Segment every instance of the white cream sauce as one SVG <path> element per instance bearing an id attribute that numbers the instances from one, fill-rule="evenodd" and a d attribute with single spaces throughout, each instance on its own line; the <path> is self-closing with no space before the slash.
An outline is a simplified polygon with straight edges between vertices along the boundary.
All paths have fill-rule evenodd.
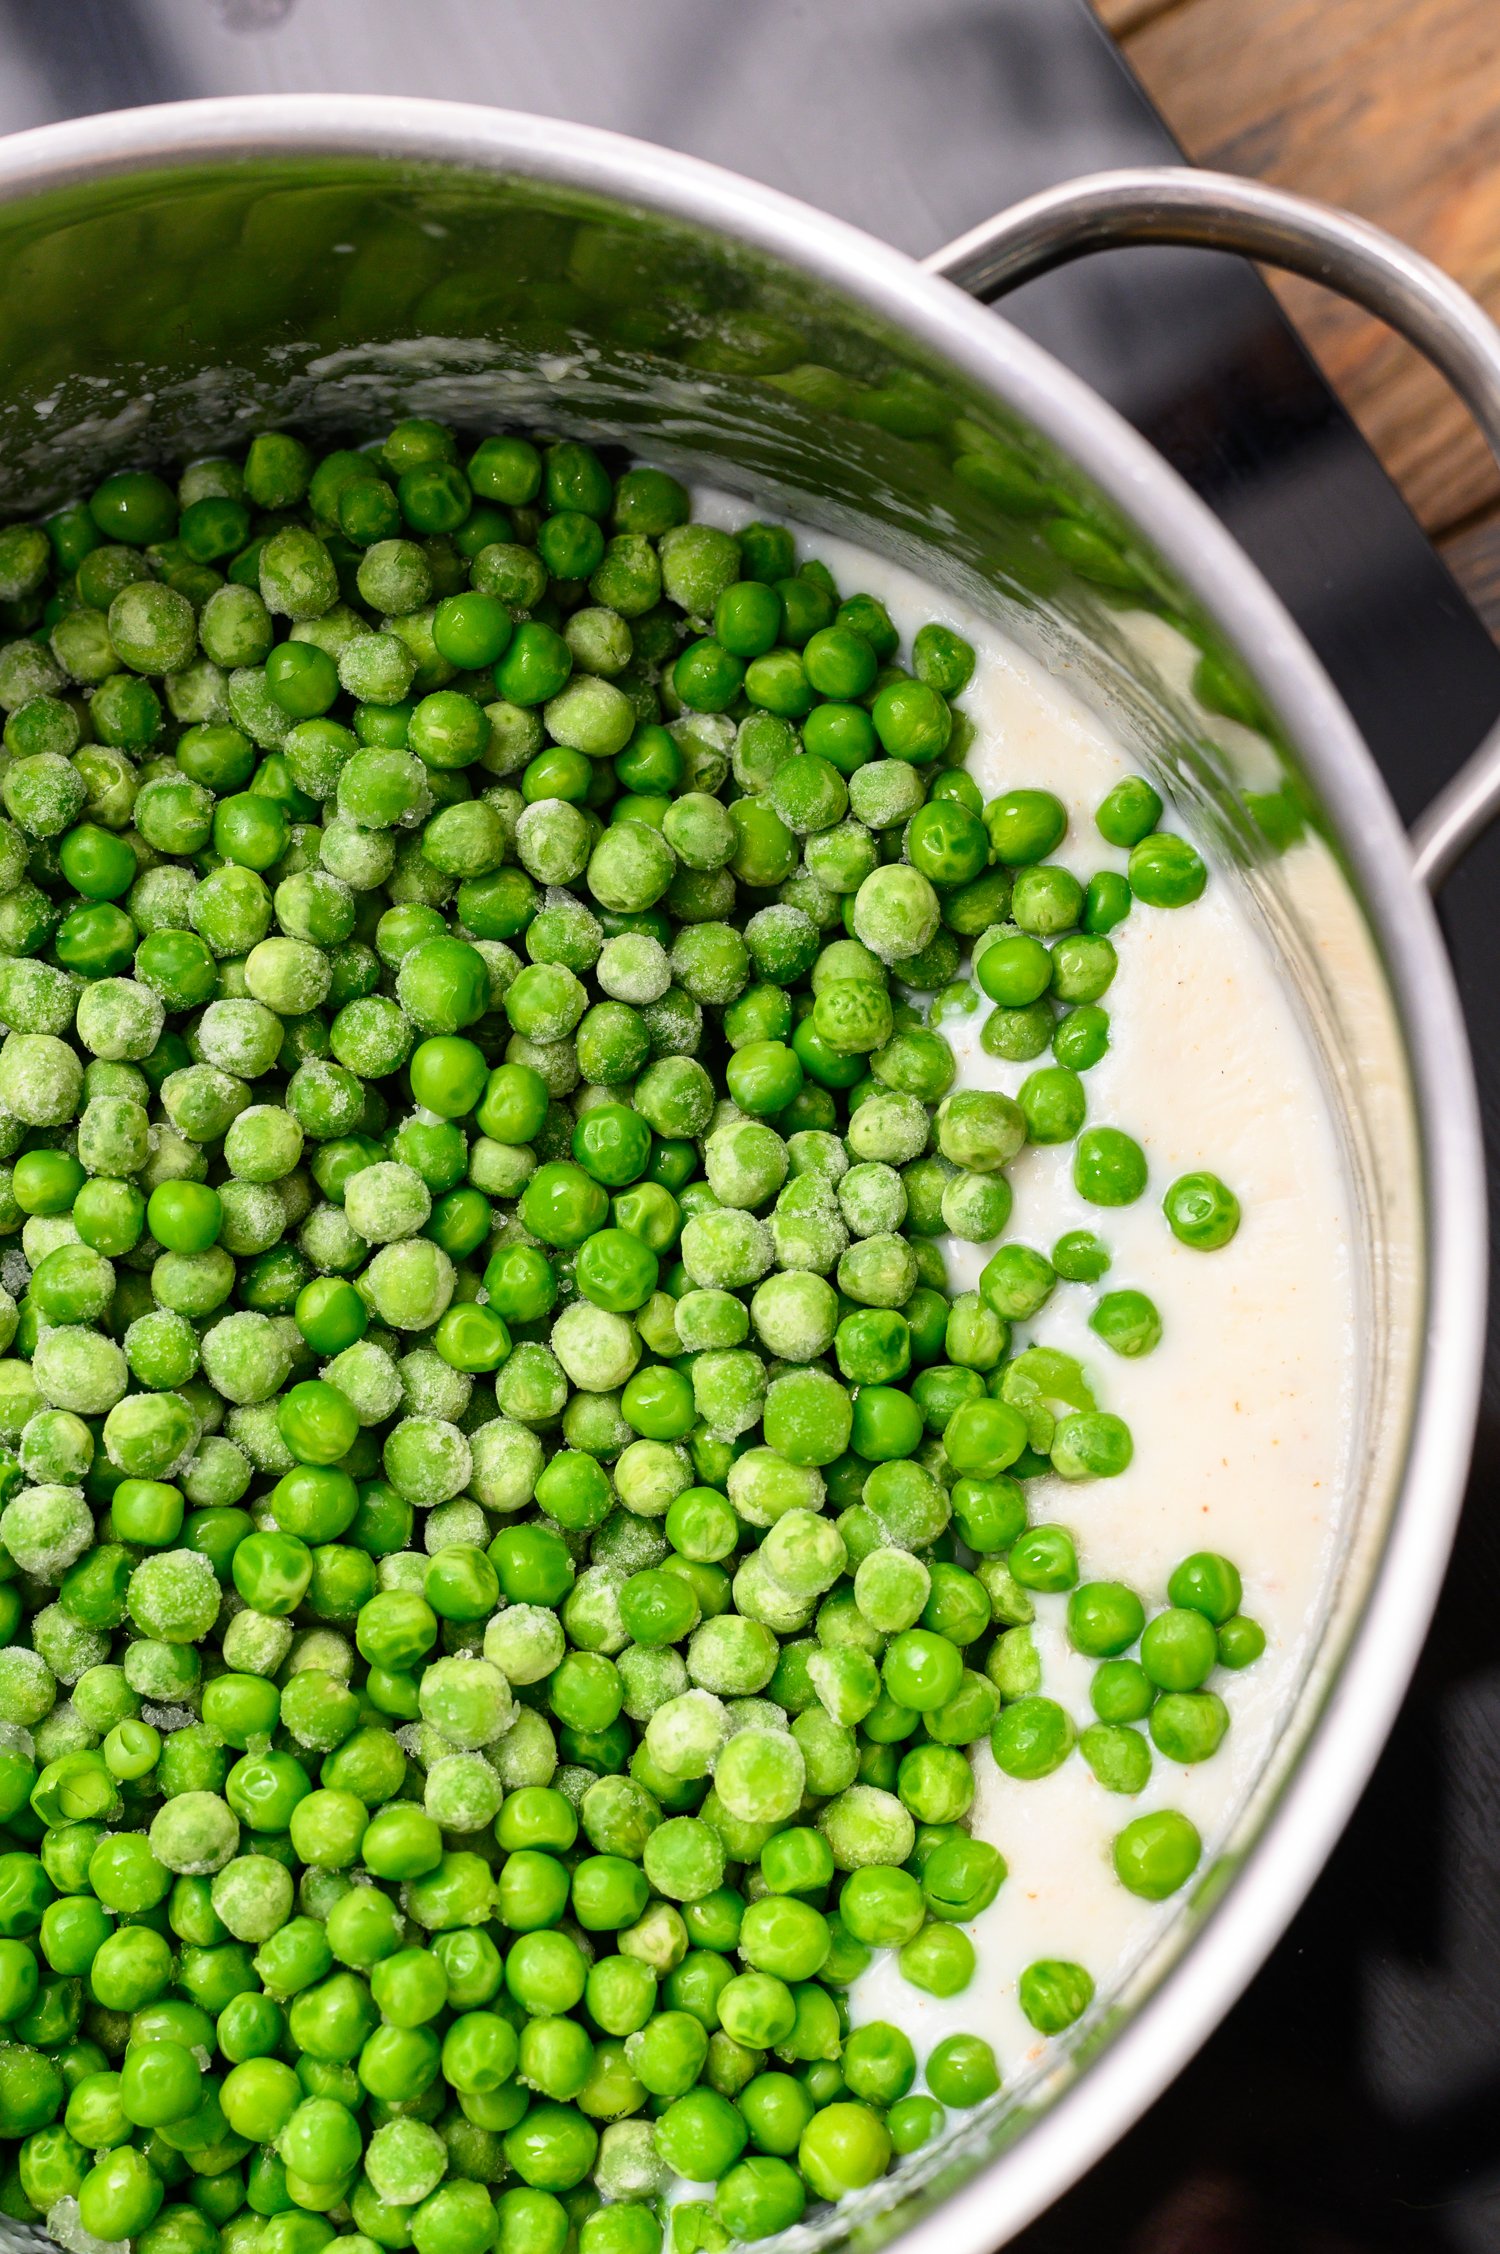
<path id="1" fill-rule="evenodd" d="M 1157 1610 L 1175 1562 L 1201 1548 L 1227 1553 L 1244 1575 L 1244 1609 L 1265 1627 L 1268 1649 L 1252 1668 L 1211 1678 L 1230 1709 L 1231 1729 L 1215 1758 L 1187 1769 L 1155 1756 L 1150 1784 L 1136 1799 L 1105 1792 L 1077 1753 L 1045 1780 L 1007 1779 L 980 1746 L 973 1828 L 1003 1850 L 1010 1873 L 995 1903 L 970 1926 L 980 1961 L 968 1991 L 940 2002 L 905 1983 L 891 1953 L 878 1959 L 850 1992 L 854 2020 L 887 2019 L 909 2031 L 921 2060 L 936 2041 L 958 2030 L 986 2035 L 1011 2086 L 1049 2055 L 1016 2003 L 1017 1975 L 1036 1958 L 1055 1955 L 1087 1966 L 1102 2003 L 1175 1912 L 1132 1897 L 1113 1876 L 1109 1846 L 1126 1822 L 1151 1808 L 1177 1807 L 1199 1826 L 1207 1863 L 1262 1766 L 1304 1669 L 1330 1575 L 1353 1438 L 1356 1331 L 1352 1206 L 1320 1077 L 1284 975 L 1227 881 L 1213 872 L 1202 900 L 1183 910 L 1135 908 L 1114 934 L 1120 967 L 1107 995 L 1111 1048 L 1085 1076 L 1089 1124 L 1117 1124 L 1142 1143 L 1151 1169 L 1146 1196 L 1123 1211 L 1089 1207 L 1071 1186 L 1072 1146 L 1026 1149 L 1009 1170 L 1016 1202 L 1005 1236 L 1047 1251 L 1064 1229 L 1092 1227 L 1113 1249 L 1112 1271 L 1099 1287 L 1060 1284 L 1029 1334 L 1082 1360 L 1102 1406 L 1126 1418 L 1135 1440 L 1132 1466 L 1117 1479 L 1072 1485 L 1050 1476 L 1029 1485 L 1032 1517 L 1073 1531 L 1084 1578 L 1122 1578 Z M 1098 837 L 1092 810 L 1132 763 L 1065 683 L 906 570 L 834 538 L 802 534 L 802 548 L 827 562 L 844 595 L 867 590 L 885 602 L 907 648 L 917 627 L 935 618 L 966 636 L 979 658 L 961 703 L 976 729 L 969 767 L 986 799 L 1010 787 L 1045 786 L 1068 806 L 1070 830 L 1054 857 L 1082 878 L 1127 858 Z M 1209 1255 L 1180 1246 L 1165 1225 L 1160 1198 L 1178 1174 L 1199 1168 L 1219 1174 L 1238 1194 L 1244 1219 L 1232 1244 Z M 1165 1335 L 1150 1357 L 1127 1362 L 1106 1350 L 1086 1324 L 1098 1291 L 1129 1285 L 1146 1291 L 1161 1311 Z M 1063 1596 L 1036 1599 L 1041 1689 L 1087 1726 L 1092 1665 L 1068 1646 Z M 978 1045 L 985 1004 L 972 1017 L 941 1023 L 959 1061 L 959 1083 L 1014 1091 L 1032 1068 L 991 1059 Z M 947 1241 L 951 1288 L 971 1288 L 992 1248 Z M 752 510 L 713 495 L 700 513 L 733 528 Z"/>

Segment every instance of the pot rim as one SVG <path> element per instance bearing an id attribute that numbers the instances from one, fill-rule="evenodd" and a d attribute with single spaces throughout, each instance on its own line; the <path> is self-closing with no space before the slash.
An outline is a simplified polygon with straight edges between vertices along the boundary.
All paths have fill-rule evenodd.
<path id="1" fill-rule="evenodd" d="M 112 174 L 287 155 L 346 155 L 514 174 L 592 192 L 746 242 L 907 332 L 1034 425 L 1134 521 L 1236 645 L 1256 652 L 1255 671 L 1296 745 L 1352 865 L 1399 1016 L 1420 1143 L 1425 1209 L 1425 1326 L 1404 1471 L 1378 1569 L 1331 1689 L 1278 1801 L 1210 1918 L 1126 2025 L 1023 2135 L 905 2232 L 906 2249 L 981 2254 L 1033 2218 L 1125 2132 L 1190 2059 L 1278 1941 L 1346 1824 L 1395 1720 L 1436 1602 L 1463 1494 L 1479 1394 L 1486 1306 L 1485 1178 L 1474 1072 L 1452 975 L 1430 900 L 1412 875 L 1409 844 L 1372 757 L 1310 646 L 1253 564 L 1175 471 L 1093 390 L 1004 320 L 894 248 L 789 196 L 697 159 L 593 127 L 455 102 L 362 95 L 293 94 L 199 100 L 110 113 L 38 128 L 0 140 L 0 199 L 8 201 Z"/>

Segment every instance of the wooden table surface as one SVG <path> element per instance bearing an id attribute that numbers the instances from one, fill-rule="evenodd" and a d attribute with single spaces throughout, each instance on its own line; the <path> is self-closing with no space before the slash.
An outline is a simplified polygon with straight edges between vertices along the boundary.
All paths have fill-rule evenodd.
<path id="1" fill-rule="evenodd" d="M 1095 0 L 1098 12 L 1192 161 L 1270 181 L 1342 206 L 1390 230 L 1434 259 L 1500 317 L 1500 0 Z M 1476 605 L 1500 637 L 1500 468 L 1441 379 L 1375 321 L 1300 279 L 1273 278 L 1273 286 L 1330 379 Z"/>

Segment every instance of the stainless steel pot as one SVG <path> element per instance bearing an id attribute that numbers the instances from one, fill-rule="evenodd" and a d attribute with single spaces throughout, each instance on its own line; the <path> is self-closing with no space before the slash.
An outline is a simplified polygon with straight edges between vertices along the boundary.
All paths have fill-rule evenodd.
<path id="1" fill-rule="evenodd" d="M 607 438 L 899 558 L 975 606 L 1057 668 L 1169 785 L 1276 947 L 1316 1051 L 1358 1198 L 1363 1395 L 1354 1501 L 1295 1707 L 1207 1878 L 1087 2042 L 856 2204 L 792 2233 L 799 2246 L 905 2235 L 920 2254 L 977 2254 L 1002 2242 L 1086 2168 L 1180 2069 L 1247 1982 L 1313 1881 L 1372 1767 L 1414 1664 L 1448 1552 L 1471 1443 L 1484 1324 L 1484 1188 L 1472 1069 L 1427 892 L 1500 795 L 1500 753 L 1491 744 L 1427 820 L 1417 864 L 1367 752 L 1309 649 L 1251 565 L 1164 463 L 1082 384 L 943 276 L 986 295 L 1100 241 L 1210 242 L 1298 266 L 1359 296 L 1439 355 L 1493 438 L 1500 437 L 1500 337 L 1443 276 L 1371 229 L 1247 184 L 1180 172 L 1110 176 L 1039 197 L 920 266 L 843 224 L 706 165 L 594 131 L 459 105 L 312 96 L 183 104 L 50 127 L 0 143 L 0 503 L 18 511 L 58 500 L 89 471 L 211 447 L 270 418 L 334 434 L 404 411 Z"/>

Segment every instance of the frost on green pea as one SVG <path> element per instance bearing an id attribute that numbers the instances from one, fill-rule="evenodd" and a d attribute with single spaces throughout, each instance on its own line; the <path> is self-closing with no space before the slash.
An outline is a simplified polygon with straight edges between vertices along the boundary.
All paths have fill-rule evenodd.
<path id="1" fill-rule="evenodd" d="M 439 1319 L 453 1297 L 456 1276 L 451 1258 L 439 1246 L 425 1238 L 413 1237 L 381 1247 L 364 1273 L 363 1283 L 375 1312 L 392 1330 L 425 1330 Z"/>
<path id="2" fill-rule="evenodd" d="M 448 1833 L 465 1834 L 480 1832 L 495 1821 L 505 1796 L 505 1784 L 488 1761 L 476 1753 L 448 1754 L 432 1763 L 426 1773 L 423 1804 L 425 1812 Z"/>
<path id="3" fill-rule="evenodd" d="M 692 1483 L 693 1473 L 689 1453 L 680 1446 L 647 1439 L 635 1440 L 622 1450 L 614 1466 L 614 1479 L 623 1509 L 645 1518 L 664 1517 L 676 1497 Z"/>
<path id="4" fill-rule="evenodd" d="M 582 1300 L 564 1310 L 552 1327 L 551 1350 L 572 1383 L 582 1391 L 609 1392 L 624 1386 L 640 1359 L 641 1342 L 634 1325 L 622 1315 L 612 1313 Z"/>
<path id="5" fill-rule="evenodd" d="M 127 1599 L 131 1618 L 141 1633 L 169 1643 L 200 1643 L 217 1618 L 220 1601 L 219 1586 L 210 1560 L 194 1551 L 179 1549 L 143 1559 L 131 1576 Z"/>
<path id="6" fill-rule="evenodd" d="M 461 1418 L 470 1400 L 473 1381 L 468 1374 L 452 1367 L 430 1347 L 416 1347 L 403 1356 L 398 1366 L 403 1407 L 409 1416 L 455 1423 Z"/>
<path id="7" fill-rule="evenodd" d="M 565 1654 L 565 1637 L 555 1612 L 539 1605 L 513 1604 L 495 1615 L 484 1630 L 483 1654 L 510 1683 L 524 1685 L 540 1681 L 553 1672 Z"/>
<path id="8" fill-rule="evenodd" d="M 472 1469 L 471 1445 L 455 1424 L 432 1417 L 415 1416 L 401 1419 L 384 1443 L 383 1462 L 387 1477 L 405 1499 L 426 1509 L 447 1502 L 466 1488 Z"/>
<path id="9" fill-rule="evenodd" d="M 432 1200 L 425 1184 L 414 1168 L 397 1162 L 379 1162 L 354 1175 L 345 1188 L 344 1209 L 351 1226 L 369 1243 L 388 1244 L 415 1236 L 429 1218 Z"/>
<path id="10" fill-rule="evenodd" d="M 34 1650 L 13 1646 L 0 1651 L 0 1722 L 20 1728 L 34 1728 L 52 1711 L 57 1699 L 57 1682 L 45 1660 Z"/>
<path id="11" fill-rule="evenodd" d="M 233 1859 L 240 1840 L 240 1826 L 231 1809 L 217 1793 L 203 1790 L 188 1790 L 165 1802 L 152 1819 L 148 1836 L 152 1854 L 167 1869 L 181 1876 L 204 1877 L 220 1871 Z"/>
<path id="12" fill-rule="evenodd" d="M 0 1541 L 17 1566 L 39 1580 L 54 1585 L 94 1539 L 93 1520 L 81 1488 L 69 1485 L 46 1485 L 27 1489 L 8 1503 L 0 1514 Z"/>
<path id="13" fill-rule="evenodd" d="M 0 1107 L 31 1127 L 59 1126 L 76 1115 L 83 1082 L 83 1070 L 73 1050 L 55 1035 L 8 1033 L 0 1050 Z"/>
<path id="14" fill-rule="evenodd" d="M 658 1706 L 647 1724 L 644 1740 L 649 1757 L 670 1776 L 691 1780 L 709 1775 L 730 1735 L 729 1717 L 720 1698 L 706 1688 L 692 1688 Z"/>
<path id="15" fill-rule="evenodd" d="M 226 1418 L 226 1430 L 231 1440 L 243 1450 L 258 1471 L 278 1476 L 292 1469 L 295 1460 L 280 1433 L 274 1402 L 263 1402 L 232 1408 Z"/>
<path id="16" fill-rule="evenodd" d="M 107 1415 L 123 1398 L 130 1378 L 125 1354 L 115 1340 L 82 1326 L 64 1325 L 42 1332 L 33 1355 L 30 1374 L 35 1387 L 52 1407 L 87 1416 Z"/>
<path id="17" fill-rule="evenodd" d="M 284 1036 L 281 1022 L 273 1011 L 251 999 L 217 999 L 209 1003 L 198 1022 L 197 1037 L 202 1058 L 210 1064 L 246 1080 L 255 1080 L 271 1070 L 280 1053 Z"/>
<path id="18" fill-rule="evenodd" d="M 284 1386 L 291 1370 L 291 1357 L 269 1317 L 252 1311 L 238 1311 L 221 1319 L 204 1333 L 201 1344 L 204 1371 L 215 1390 L 230 1401 L 240 1405 L 267 1400 Z"/>
<path id="19" fill-rule="evenodd" d="M 470 1436 L 473 1467 L 470 1486 L 486 1509 L 509 1515 L 521 1510 L 532 1500 L 545 1457 L 541 1442 L 526 1424 L 503 1415 L 483 1425 Z"/>
<path id="20" fill-rule="evenodd" d="M 0 957 L 0 1017 L 12 1031 L 22 1034 L 64 1035 L 71 1028 L 81 983 L 65 971 L 29 958 Z"/>

